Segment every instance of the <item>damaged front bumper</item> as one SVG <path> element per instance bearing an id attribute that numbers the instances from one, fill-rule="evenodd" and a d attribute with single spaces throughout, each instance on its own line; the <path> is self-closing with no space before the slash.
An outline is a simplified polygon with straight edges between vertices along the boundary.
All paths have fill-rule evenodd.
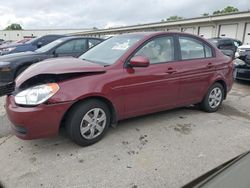
<path id="1" fill-rule="evenodd" d="M 6 97 L 6 111 L 8 118 L 12 124 L 11 125 L 14 134 L 19 138 L 26 140 L 36 139 L 48 137 L 53 136 L 58 134 L 60 125 L 61 125 L 64 116 L 70 107 L 73 105 L 74 101 L 60 103 L 54 104 L 41 104 L 37 106 L 25 107 L 19 106 L 15 103 L 14 96 L 10 95 L 10 96 Z"/>

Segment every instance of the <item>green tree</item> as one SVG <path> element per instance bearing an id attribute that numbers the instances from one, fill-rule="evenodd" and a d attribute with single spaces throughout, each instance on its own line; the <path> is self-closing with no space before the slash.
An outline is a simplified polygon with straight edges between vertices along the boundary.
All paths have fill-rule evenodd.
<path id="1" fill-rule="evenodd" d="M 209 16 L 209 13 L 203 13 L 202 16 Z"/>
<path id="2" fill-rule="evenodd" d="M 223 13 L 219 10 L 215 11 L 214 10 L 213 15 L 215 15 L 221 14 Z"/>
<path id="3" fill-rule="evenodd" d="M 176 15 L 175 16 L 171 16 L 165 20 L 169 21 L 173 21 L 182 20 L 183 18 L 184 17 L 180 17 Z"/>
<path id="4" fill-rule="evenodd" d="M 229 7 L 224 8 L 223 13 L 225 13 L 238 12 L 239 11 L 238 8 L 231 6 L 227 6 Z"/>
<path id="5" fill-rule="evenodd" d="M 227 13 L 238 12 L 239 11 L 238 8 L 232 6 L 229 6 L 225 7 L 225 8 L 221 10 L 217 10 L 213 12 L 213 15 L 223 14 Z"/>
<path id="6" fill-rule="evenodd" d="M 12 24 L 6 27 L 5 30 L 23 30 L 20 24 L 12 23 Z"/>

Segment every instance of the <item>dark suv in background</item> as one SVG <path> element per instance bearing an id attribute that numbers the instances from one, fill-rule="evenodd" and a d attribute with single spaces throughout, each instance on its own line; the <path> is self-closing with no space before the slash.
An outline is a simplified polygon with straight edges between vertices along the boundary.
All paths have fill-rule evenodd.
<path id="1" fill-rule="evenodd" d="M 212 43 L 226 55 L 233 57 L 234 57 L 235 52 L 236 52 L 238 47 L 242 45 L 242 42 L 236 39 L 226 38 L 209 38 L 211 39 L 207 39 Z"/>
<path id="2" fill-rule="evenodd" d="M 103 41 L 103 39 L 97 38 L 80 37 L 76 37 L 70 36 L 72 37 L 64 37 L 56 40 L 38 49 L 33 52 L 26 52 L 11 54 L 0 57 L 0 82 L 11 82 L 22 72 L 29 66 L 40 61 L 50 58 L 61 57 L 71 56 L 72 57 L 77 57 L 81 55 L 85 52 L 90 48 L 98 44 Z"/>
<path id="3" fill-rule="evenodd" d="M 3 55 L 15 53 L 19 52 L 34 51 L 39 48 L 56 40 L 60 38 L 65 37 L 65 35 L 46 35 L 44 36 L 32 39 L 31 40 L 27 42 L 22 44 L 23 43 L 16 43 L 5 46 L 1 48 L 0 49 L 0 55 Z"/>

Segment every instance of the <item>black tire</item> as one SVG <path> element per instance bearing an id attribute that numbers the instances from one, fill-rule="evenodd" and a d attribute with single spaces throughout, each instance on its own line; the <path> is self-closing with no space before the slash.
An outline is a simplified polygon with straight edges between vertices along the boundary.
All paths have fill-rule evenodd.
<path id="1" fill-rule="evenodd" d="M 201 106 L 202 110 L 203 110 L 210 113 L 215 112 L 219 109 L 221 105 L 223 100 L 224 100 L 225 92 L 224 88 L 223 87 L 220 83 L 217 82 L 213 84 L 209 89 L 206 95 L 201 103 Z M 210 96 L 211 92 L 216 88 L 218 88 L 221 92 L 221 98 L 220 102 L 216 105 L 212 107 L 209 102 L 211 100 L 209 96 Z"/>
<path id="2" fill-rule="evenodd" d="M 102 138 L 107 131 L 111 123 L 111 118 L 110 111 L 107 105 L 103 102 L 99 100 L 93 99 L 88 100 L 83 102 L 80 102 L 73 107 L 70 111 L 67 117 L 66 122 L 66 127 L 67 133 L 71 140 L 77 144 L 81 146 L 86 146 L 91 145 L 97 142 L 102 139 Z M 103 131 L 96 137 L 92 139 L 87 139 L 82 136 L 81 130 L 80 130 L 83 119 L 88 112 L 89 114 L 91 110 L 96 109 L 100 109 L 105 113 L 106 117 L 106 123 L 103 122 Z M 85 128 L 89 127 L 93 126 L 89 124 Z M 99 131 L 96 128 L 95 131 Z"/>

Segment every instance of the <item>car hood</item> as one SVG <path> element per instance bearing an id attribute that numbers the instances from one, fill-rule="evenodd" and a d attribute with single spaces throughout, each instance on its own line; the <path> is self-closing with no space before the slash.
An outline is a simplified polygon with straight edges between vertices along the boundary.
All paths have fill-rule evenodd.
<path id="1" fill-rule="evenodd" d="M 21 59 L 33 56 L 40 54 L 38 53 L 29 51 L 27 52 L 23 52 L 10 54 L 2 56 L 0 56 L 0 62 L 11 62 Z"/>
<path id="2" fill-rule="evenodd" d="M 67 74 L 76 73 L 92 73 L 105 72 L 105 67 L 97 64 L 86 61 L 76 58 L 69 57 L 67 58 L 60 58 L 48 59 L 44 61 L 34 64 L 27 69 L 16 79 L 16 84 L 18 88 L 22 83 L 23 83 L 31 78 L 32 78 L 39 75 L 46 75 L 50 74 L 55 75 Z"/>

